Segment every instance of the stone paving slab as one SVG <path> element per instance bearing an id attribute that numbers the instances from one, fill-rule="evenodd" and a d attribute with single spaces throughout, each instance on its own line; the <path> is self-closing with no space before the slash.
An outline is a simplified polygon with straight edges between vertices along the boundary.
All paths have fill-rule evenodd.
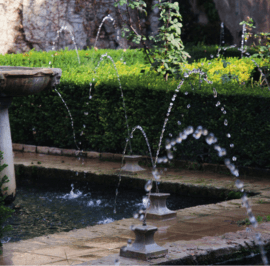
<path id="1" fill-rule="evenodd" d="M 146 261 L 140 261 L 120 257 L 121 265 L 137 265 L 164 264 L 172 260 L 192 263 L 196 260 L 200 261 L 207 260 L 212 253 L 215 257 L 224 256 L 229 256 L 230 253 L 238 251 L 243 247 L 254 247 L 254 232 L 245 232 L 246 226 L 238 226 L 237 222 L 247 218 L 245 209 L 241 205 L 241 199 L 236 199 L 214 204 L 204 205 L 178 210 L 176 219 L 167 221 L 149 221 L 149 225 L 156 225 L 159 229 L 155 236 L 156 243 L 169 249 L 168 257 Z M 3 249 L 4 253 L 0 258 L 0 265 L 72 265 L 76 264 L 85 265 L 112 265 L 119 256 L 120 247 L 125 246 L 128 239 L 134 240 L 134 234 L 130 229 L 130 225 L 136 225 L 140 221 L 132 219 L 124 219 L 109 224 L 92 226 L 87 228 L 54 234 L 17 242 L 4 244 Z M 15 152 L 15 165 L 34 166 L 55 169 L 63 169 L 81 173 L 86 172 L 99 175 L 115 173 L 115 169 L 119 169 L 119 162 L 108 162 L 95 159 L 85 159 L 83 164 L 75 158 L 69 157 Z M 170 169 L 163 175 L 166 182 L 176 183 L 223 188 L 234 183 L 230 176 L 203 172 Z M 270 179 L 244 178 L 247 189 L 260 194 L 249 198 L 255 215 L 270 215 Z M 270 223 L 264 223 L 259 226 L 258 230 L 262 232 L 266 246 L 270 242 Z M 147 171 L 134 176 L 139 179 L 148 179 L 151 175 L 151 168 Z"/>

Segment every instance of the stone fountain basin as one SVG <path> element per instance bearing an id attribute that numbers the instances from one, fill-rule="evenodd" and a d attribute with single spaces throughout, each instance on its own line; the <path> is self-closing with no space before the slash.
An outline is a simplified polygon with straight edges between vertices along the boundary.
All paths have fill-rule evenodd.
<path id="1" fill-rule="evenodd" d="M 4 66 L 0 66 L 0 97 L 10 97 L 25 96 L 38 93 L 46 89 L 49 89 L 56 85 L 60 83 L 60 78 L 63 70 L 56 68 L 38 68 L 24 67 Z"/>

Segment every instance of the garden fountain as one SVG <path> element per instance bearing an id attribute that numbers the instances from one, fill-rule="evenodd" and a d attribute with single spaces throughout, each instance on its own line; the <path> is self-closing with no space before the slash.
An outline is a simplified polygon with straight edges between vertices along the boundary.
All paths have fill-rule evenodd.
<path id="1" fill-rule="evenodd" d="M 5 193 L 6 196 L 5 201 L 8 203 L 12 202 L 15 198 L 16 194 L 16 183 L 13 159 L 12 144 L 10 127 L 8 109 L 11 104 L 13 97 L 21 97 L 36 94 L 46 89 L 49 89 L 60 83 L 60 81 L 62 70 L 57 68 L 36 68 L 22 67 L 0 66 L 0 136 L 1 134 L 0 143 L 0 150 L 4 153 L 1 165 L 5 164 L 9 165 L 1 172 L 0 178 L 2 178 L 6 175 L 9 179 L 9 182 L 2 186 L 2 190 L 6 187 L 8 188 Z"/>

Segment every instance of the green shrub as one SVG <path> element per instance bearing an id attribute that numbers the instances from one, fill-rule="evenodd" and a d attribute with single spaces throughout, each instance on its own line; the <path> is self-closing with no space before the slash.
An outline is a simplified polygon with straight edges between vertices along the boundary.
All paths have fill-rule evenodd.
<path id="1" fill-rule="evenodd" d="M 10 225 L 4 226 L 4 222 L 9 218 L 14 211 L 4 205 L 5 194 L 4 191 L 8 189 L 6 188 L 1 191 L 1 189 L 2 185 L 8 182 L 8 180 L 7 176 L 5 176 L 1 179 L 0 180 L 0 247 L 2 246 L 1 240 L 3 236 L 3 233 L 12 229 L 12 228 Z M 0 165 L 0 172 L 7 166 L 5 163 L 4 165 Z M 0 150 L 0 160 L 3 158 L 2 155 L 3 154 Z M 1 254 L 2 250 L 0 249 L 0 256 Z"/>
<path id="2" fill-rule="evenodd" d="M 212 132 L 218 137 L 220 145 L 228 150 L 228 156 L 236 156 L 238 164 L 248 166 L 270 167 L 269 156 L 269 138 L 270 124 L 269 117 L 270 105 L 269 92 L 250 80 L 255 67 L 247 59 L 239 60 L 233 59 L 226 59 L 226 68 L 223 61 L 219 59 L 209 61 L 205 60 L 189 65 L 181 65 L 185 72 L 190 69 L 199 67 L 214 79 L 214 84 L 200 83 L 197 75 L 193 74 L 186 80 L 174 102 L 165 133 L 165 138 L 171 134 L 175 136 L 188 125 L 202 126 Z M 64 57 L 58 63 L 64 67 L 60 85 L 57 88 L 65 100 L 73 116 L 76 137 L 83 150 L 90 150 L 123 153 L 127 131 L 125 124 L 125 117 L 118 80 L 110 60 L 105 58 L 95 74 L 91 64 L 80 65 L 70 66 Z M 122 85 L 130 128 L 139 125 L 143 127 L 147 135 L 153 151 L 157 149 L 159 138 L 168 107 L 179 81 L 171 78 L 166 82 L 163 77 L 150 70 L 150 66 L 137 61 L 126 65 L 119 60 L 115 61 Z M 70 120 L 67 110 L 58 96 L 53 90 L 21 98 L 14 98 L 10 110 L 10 118 L 13 142 L 57 147 L 64 148 L 75 148 Z M 190 138 L 178 146 L 174 158 L 217 163 L 223 163 L 212 147 L 208 146 L 202 139 L 198 140 Z M 141 134 L 136 132 L 132 141 L 134 153 L 145 154 L 147 150 L 144 138 Z M 228 78 L 225 83 L 221 80 L 234 67 L 239 81 Z M 89 97 L 89 83 L 93 83 L 91 101 Z M 218 91 L 218 98 L 213 98 L 213 87 Z M 226 115 L 219 111 L 222 107 L 227 111 Z M 228 126 L 224 126 L 225 118 L 229 122 Z M 232 137 L 227 139 L 226 133 L 230 133 Z M 227 148 L 233 143 L 234 149 Z M 76 61 L 76 52 L 72 54 Z M 222 104 L 216 107 L 218 100 Z M 165 152 L 163 145 L 161 155 Z M 44 57 L 47 53 L 39 53 Z M 54 62 L 53 67 L 59 66 Z M 187 109 L 188 103 L 192 107 Z M 68 54 L 73 52 L 62 51 Z"/>

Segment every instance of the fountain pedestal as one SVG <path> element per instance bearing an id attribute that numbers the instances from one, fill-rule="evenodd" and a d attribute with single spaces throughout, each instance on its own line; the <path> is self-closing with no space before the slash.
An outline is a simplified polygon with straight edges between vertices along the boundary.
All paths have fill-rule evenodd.
<path id="1" fill-rule="evenodd" d="M 11 135 L 8 111 L 10 105 L 13 97 L 24 96 L 36 94 L 46 89 L 49 89 L 60 83 L 60 78 L 62 73 L 62 69 L 52 68 L 36 68 L 22 67 L 0 66 L 0 149 L 3 153 L 3 160 L 1 161 L 1 165 L 5 164 L 9 165 L 0 173 L 0 180 L 6 175 L 10 181 L 4 184 L 0 189 L 0 193 L 5 187 L 9 188 L 3 193 L 6 195 L 5 202 L 10 203 L 15 199 L 16 193 L 16 183 L 14 167 L 12 145 Z"/>
<path id="2" fill-rule="evenodd" d="M 15 174 L 13 158 L 12 144 L 10 128 L 9 117 L 8 112 L 8 108 L 11 104 L 12 98 L 10 97 L 11 98 L 0 99 L 0 149 L 3 153 L 3 158 L 1 161 L 1 165 L 5 164 L 9 165 L 5 168 L 4 168 L 0 174 L 0 178 L 2 178 L 6 175 L 11 180 L 7 183 L 3 185 L 3 188 L 8 187 L 8 191 L 4 192 L 7 193 L 6 202 L 11 202 L 15 199 L 16 191 L 16 185 L 15 178 Z"/>
<path id="3" fill-rule="evenodd" d="M 143 260 L 147 260 L 151 258 L 164 257 L 167 253 L 168 255 L 168 249 L 166 249 L 157 245 L 154 240 L 154 235 L 157 230 L 158 230 L 157 227 L 145 225 L 141 226 L 137 226 L 134 230 L 134 231 L 136 238 L 134 242 L 131 247 L 127 246 L 121 248 L 120 251 L 120 256 L 129 258 L 133 258 Z"/>
<path id="4" fill-rule="evenodd" d="M 166 199 L 171 195 L 168 193 L 151 193 L 150 196 L 150 204 L 149 208 L 147 212 L 147 218 L 149 219 L 162 220 L 174 218 L 177 216 L 177 213 L 174 211 L 169 210 L 166 205 Z"/>
<path id="5" fill-rule="evenodd" d="M 125 159 L 125 164 L 121 169 L 122 171 L 131 172 L 135 172 L 147 170 L 138 165 L 138 163 L 142 156 L 138 155 L 128 155 L 124 157 Z"/>

